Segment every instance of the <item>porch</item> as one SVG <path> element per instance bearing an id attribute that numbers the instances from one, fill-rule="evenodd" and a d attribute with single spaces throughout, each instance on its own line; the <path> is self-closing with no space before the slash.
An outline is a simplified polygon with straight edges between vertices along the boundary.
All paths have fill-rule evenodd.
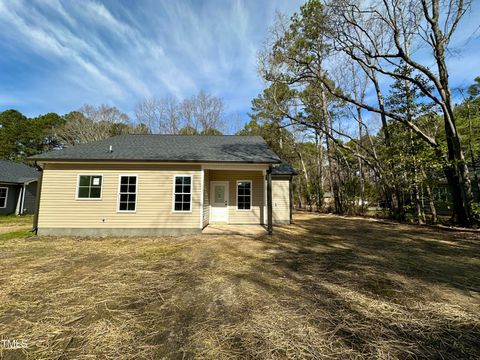
<path id="1" fill-rule="evenodd" d="M 215 166 L 203 166 L 202 170 L 203 174 L 202 184 L 203 190 L 203 234 L 237 234 L 260 235 L 268 231 L 268 222 L 269 218 L 268 205 L 269 165 L 245 164 L 241 166 L 229 165 L 219 167 Z"/>

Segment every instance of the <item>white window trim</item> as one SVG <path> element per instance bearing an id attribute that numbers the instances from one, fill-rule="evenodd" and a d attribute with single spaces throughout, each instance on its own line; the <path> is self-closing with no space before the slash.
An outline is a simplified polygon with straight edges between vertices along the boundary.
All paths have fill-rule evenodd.
<path id="1" fill-rule="evenodd" d="M 137 174 L 119 174 L 118 178 L 117 199 L 117 207 L 116 212 L 119 213 L 136 213 L 137 211 L 138 196 L 139 190 L 139 178 Z M 136 179 L 135 206 L 135 210 L 120 210 L 120 195 L 121 181 L 121 177 L 135 177 Z"/>
<path id="2" fill-rule="evenodd" d="M 237 180 L 236 183 L 236 211 L 241 212 L 251 212 L 253 209 L 253 185 L 252 180 Z M 239 209 L 238 206 L 238 184 L 241 182 L 249 182 L 250 184 L 250 209 Z"/>
<path id="3" fill-rule="evenodd" d="M 104 178 L 103 174 L 95 173 L 89 174 L 83 173 L 77 175 L 77 183 L 75 191 L 75 200 L 82 201 L 97 201 L 102 200 L 103 195 L 103 191 L 104 181 L 103 183 Z M 80 179 L 81 176 L 84 176 L 101 177 L 101 181 L 100 196 L 99 198 L 79 198 L 78 195 L 79 191 Z"/>
<path id="4" fill-rule="evenodd" d="M 172 212 L 175 213 L 183 214 L 192 213 L 193 207 L 193 175 L 191 174 L 177 174 L 173 176 L 172 193 Z M 190 177 L 191 188 L 190 197 L 190 209 L 189 211 L 181 210 L 175 210 L 175 190 L 176 178 L 178 177 Z"/>
<path id="5" fill-rule="evenodd" d="M 0 187 L 0 189 L 6 189 L 5 199 L 4 206 L 0 207 L 2 209 L 6 208 L 7 206 L 8 198 L 9 188 L 7 187 Z"/>

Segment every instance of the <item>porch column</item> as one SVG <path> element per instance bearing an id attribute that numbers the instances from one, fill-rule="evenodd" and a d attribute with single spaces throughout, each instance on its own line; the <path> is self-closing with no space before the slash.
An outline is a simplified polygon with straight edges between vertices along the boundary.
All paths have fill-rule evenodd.
<path id="1" fill-rule="evenodd" d="M 267 230 L 269 235 L 272 235 L 273 230 L 272 211 L 272 167 L 271 164 L 269 168 L 267 171 Z"/>

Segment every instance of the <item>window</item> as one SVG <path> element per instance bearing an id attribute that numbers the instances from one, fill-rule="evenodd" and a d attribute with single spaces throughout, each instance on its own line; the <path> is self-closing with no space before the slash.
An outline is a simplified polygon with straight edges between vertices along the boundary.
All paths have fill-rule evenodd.
<path id="1" fill-rule="evenodd" d="M 6 208 L 7 205 L 8 189 L 7 187 L 1 187 L 0 190 L 0 208 Z"/>
<path id="2" fill-rule="evenodd" d="M 119 197 L 119 202 L 118 211 L 123 212 L 136 212 L 137 187 L 137 175 L 131 176 L 120 176 Z"/>
<path id="3" fill-rule="evenodd" d="M 191 212 L 191 196 L 192 176 L 186 175 L 188 176 L 175 176 L 174 181 L 174 212 Z"/>
<path id="4" fill-rule="evenodd" d="M 248 181 L 237 181 L 237 210 L 250 210 L 251 208 L 251 181 L 247 180 Z"/>
<path id="5" fill-rule="evenodd" d="M 80 175 L 79 177 L 77 199 L 101 199 L 102 176 L 100 175 Z"/>

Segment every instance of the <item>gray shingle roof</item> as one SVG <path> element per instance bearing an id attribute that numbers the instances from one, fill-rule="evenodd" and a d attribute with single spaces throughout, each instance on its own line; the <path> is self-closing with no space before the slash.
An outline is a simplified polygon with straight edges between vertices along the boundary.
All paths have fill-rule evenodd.
<path id="1" fill-rule="evenodd" d="M 274 165 L 272 168 L 272 175 L 298 175 L 297 171 L 290 165 L 287 163 L 280 163 L 282 164 Z"/>
<path id="2" fill-rule="evenodd" d="M 150 135 L 123 135 L 53 151 L 33 156 L 29 159 L 37 160 L 78 161 L 86 160 L 121 161 L 154 161 L 177 162 L 231 162 L 254 163 L 280 163 L 280 159 L 268 146 L 261 136 L 212 136 L 178 135 Z M 108 152 L 111 145 L 113 152 Z"/>
<path id="3" fill-rule="evenodd" d="M 0 160 L 0 182 L 13 183 L 27 183 L 38 179 L 38 172 L 36 169 L 21 163 L 5 160 Z"/>

